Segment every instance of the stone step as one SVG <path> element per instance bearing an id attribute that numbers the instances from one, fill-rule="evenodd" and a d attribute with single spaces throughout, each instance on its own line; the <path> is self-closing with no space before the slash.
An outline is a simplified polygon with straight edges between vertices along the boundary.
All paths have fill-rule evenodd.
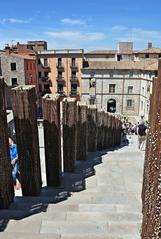
<path id="1" fill-rule="evenodd" d="M 139 212 L 140 214 L 141 210 L 141 205 L 137 206 L 139 207 L 134 208 L 133 205 L 125 204 L 99 204 L 101 203 L 96 204 L 80 203 L 78 206 L 78 211 L 85 212 L 109 212 L 116 213 L 114 212 L 119 213 L 128 213 L 126 212 L 130 213 Z"/>
<path id="2" fill-rule="evenodd" d="M 64 234 L 69 234 L 82 235 L 80 234 L 87 235 L 95 235 L 110 234 L 115 236 L 125 235 L 129 235 L 133 236 L 135 235 L 139 236 L 139 224 L 135 223 L 128 222 L 124 223 L 114 223 L 94 222 L 83 222 L 79 220 L 74 222 L 55 221 L 51 221 L 47 220 L 46 221 L 42 221 L 41 229 L 40 230 L 40 234 L 47 233 L 51 234 L 54 233 L 63 235 Z"/>
<path id="3" fill-rule="evenodd" d="M 114 235 L 116 236 L 110 234 L 109 232 L 108 234 L 98 235 L 92 235 L 94 234 L 88 235 L 84 234 L 83 236 L 83 234 L 81 235 L 70 234 L 66 235 L 62 234 L 61 237 L 61 239 L 140 239 L 140 236 L 136 235 L 124 236 L 126 235 L 122 236 L 118 236 Z"/>
<path id="4" fill-rule="evenodd" d="M 93 235 L 106 234 L 107 232 L 107 224 L 105 223 L 99 222 L 95 223 L 89 222 L 79 222 L 81 221 L 76 222 L 72 222 L 56 221 L 49 221 L 45 220 L 47 221 L 42 221 L 42 224 L 41 228 L 40 233 L 48 233 L 64 234 L 73 234 L 77 235 L 81 234 L 86 235 Z"/>
<path id="5" fill-rule="evenodd" d="M 0 239 L 61 239 L 61 235 L 56 234 L 52 233 L 54 234 L 44 234 L 32 233 L 28 232 L 30 233 L 22 233 L 14 232 L 10 233 L 6 232 L 1 232 L 0 235 Z"/>
<path id="6" fill-rule="evenodd" d="M 97 203 L 101 204 L 99 203 L 120 204 L 132 204 L 134 205 L 134 209 L 138 204 L 139 206 L 140 202 L 136 196 L 134 193 L 134 195 L 125 193 L 120 193 L 116 192 L 112 193 L 90 192 L 86 192 L 82 193 L 74 194 L 69 198 L 68 197 L 68 201 L 74 203 L 72 202 L 79 203 Z"/>
<path id="7" fill-rule="evenodd" d="M 100 212 L 66 212 L 66 221 L 82 221 L 99 222 L 140 222 L 142 218 L 142 215 L 138 213 L 127 213 L 129 212 L 118 213 Z"/>

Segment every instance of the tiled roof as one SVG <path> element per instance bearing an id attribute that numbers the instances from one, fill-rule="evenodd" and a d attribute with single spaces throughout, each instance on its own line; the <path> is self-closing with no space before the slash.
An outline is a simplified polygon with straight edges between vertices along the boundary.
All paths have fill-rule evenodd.
<path id="1" fill-rule="evenodd" d="M 82 69 L 107 69 L 112 70 L 116 69 L 125 70 L 149 70 L 154 71 L 158 70 L 158 60 L 154 59 L 146 59 L 148 60 L 135 61 L 137 62 L 131 61 L 89 61 L 89 66 Z"/>
<path id="2" fill-rule="evenodd" d="M 89 53 L 89 55 L 98 54 L 115 54 L 118 52 L 115 50 L 93 50 L 95 51 L 91 51 L 86 53 L 84 53 L 88 55 Z"/>
<path id="3" fill-rule="evenodd" d="M 10 54 L 6 52 L 2 52 L 2 54 L 0 51 L 0 55 L 4 55 L 13 56 L 24 59 L 33 60 L 37 59 L 35 58 L 37 57 L 33 56 L 22 54 L 10 53 Z"/>
<path id="4" fill-rule="evenodd" d="M 137 52 L 138 54 L 142 53 L 143 54 L 147 54 L 150 53 L 148 54 L 152 53 L 161 54 L 161 48 L 157 48 L 151 47 L 152 48 L 148 48 Z"/>

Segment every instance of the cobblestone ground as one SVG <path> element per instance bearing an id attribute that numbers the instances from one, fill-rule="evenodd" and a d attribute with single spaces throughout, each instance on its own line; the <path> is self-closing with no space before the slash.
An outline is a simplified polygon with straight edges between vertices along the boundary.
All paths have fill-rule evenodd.
<path id="1" fill-rule="evenodd" d="M 140 230 L 142 217 L 141 212 L 141 197 L 144 156 L 144 151 L 140 151 L 137 146 L 137 136 L 132 136 L 132 143 L 126 146 L 106 152 L 102 152 L 102 157 L 99 153 L 89 154 L 89 159 L 83 163 L 77 162 L 76 171 L 74 174 L 66 174 L 63 181 L 62 188 L 52 189 L 44 189 L 40 198 L 28 198 L 16 197 L 15 202 L 9 210 L 1 210 L 0 215 L 1 229 L 0 238 L 9 239 L 46 239 L 55 239 L 59 238 L 64 239 L 124 239 L 140 239 Z M 91 175 L 91 177 L 86 177 Z"/>

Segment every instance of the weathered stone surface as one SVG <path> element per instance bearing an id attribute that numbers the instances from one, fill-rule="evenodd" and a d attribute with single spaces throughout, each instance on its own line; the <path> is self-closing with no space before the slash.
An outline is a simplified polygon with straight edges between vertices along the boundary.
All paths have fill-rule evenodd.
<path id="1" fill-rule="evenodd" d="M 43 108 L 44 128 L 44 133 L 45 153 L 46 170 L 47 186 L 60 186 L 61 182 L 61 147 L 60 120 L 60 103 L 59 98 L 57 98 L 52 95 L 45 95 L 43 99 Z"/>
<path id="2" fill-rule="evenodd" d="M 4 79 L 2 78 L 0 78 L 0 209 L 4 209 L 9 207 L 10 204 L 13 200 L 14 195 L 13 188 L 12 174 L 11 171 L 12 171 L 11 166 L 11 162 L 9 154 L 8 135 L 7 116 L 6 114 L 5 93 L 4 94 L 5 88 Z"/>
<path id="3" fill-rule="evenodd" d="M 13 109 L 15 125 L 16 135 L 18 150 L 18 154 L 20 165 L 21 180 L 22 188 L 22 192 L 24 196 L 37 196 L 40 194 L 42 181 L 41 180 L 40 157 L 39 152 L 38 131 L 37 127 L 36 110 L 36 102 L 35 87 L 31 86 L 20 86 L 12 89 L 13 103 Z"/>

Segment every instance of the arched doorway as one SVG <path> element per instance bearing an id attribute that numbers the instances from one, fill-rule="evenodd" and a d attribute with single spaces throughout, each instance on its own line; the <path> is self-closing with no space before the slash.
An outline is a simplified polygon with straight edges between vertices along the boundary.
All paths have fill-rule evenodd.
<path id="1" fill-rule="evenodd" d="M 107 112 L 114 113 L 116 112 L 116 100 L 114 99 L 109 99 L 107 103 Z"/>

